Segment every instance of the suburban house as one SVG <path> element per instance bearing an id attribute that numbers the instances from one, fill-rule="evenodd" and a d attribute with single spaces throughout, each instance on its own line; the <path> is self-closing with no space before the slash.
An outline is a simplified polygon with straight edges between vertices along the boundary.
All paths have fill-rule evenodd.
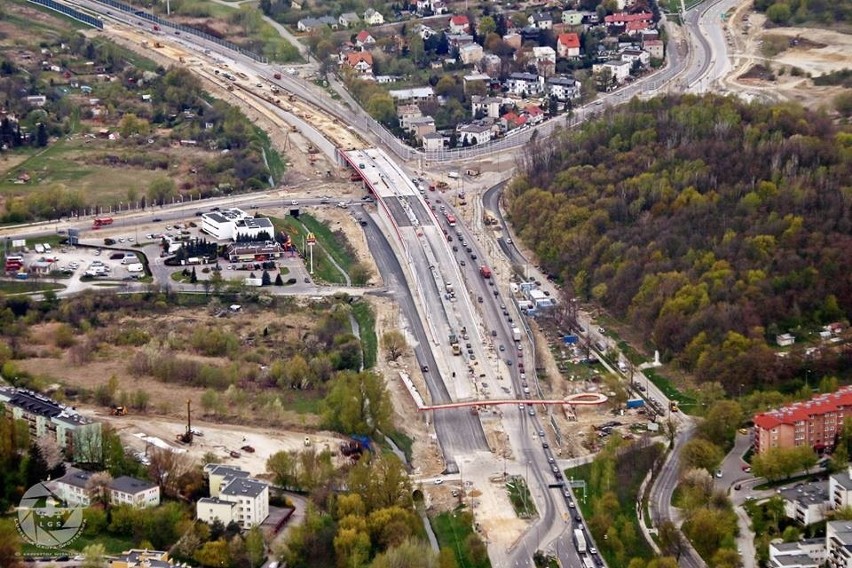
<path id="1" fill-rule="evenodd" d="M 466 34 L 470 32 L 470 23 L 468 17 L 465 15 L 455 15 L 450 18 L 449 25 L 449 33 L 457 35 L 460 34 Z"/>
<path id="2" fill-rule="evenodd" d="M 596 75 L 605 71 L 608 70 L 613 78 L 617 83 L 622 83 L 629 77 L 631 65 L 629 62 L 617 60 L 618 61 L 607 61 L 603 63 L 593 65 L 592 72 Z"/>
<path id="3" fill-rule="evenodd" d="M 483 144 L 489 142 L 492 137 L 492 130 L 490 125 L 482 124 L 462 124 L 457 127 L 457 131 L 459 135 L 459 142 L 463 144 L 472 145 Z"/>
<path id="4" fill-rule="evenodd" d="M 434 89 L 430 86 L 424 87 L 416 87 L 389 91 L 390 96 L 394 99 L 397 104 L 406 103 L 416 103 L 434 100 L 435 96 Z"/>
<path id="5" fill-rule="evenodd" d="M 375 45 L 376 41 L 370 33 L 366 30 L 363 30 L 356 35 L 355 42 L 356 46 L 363 48 L 367 48 L 371 47 Z M 372 66 L 372 60 L 371 63 Z"/>
<path id="6" fill-rule="evenodd" d="M 397 116 L 400 121 L 400 125 L 403 129 L 407 129 L 409 120 L 423 116 L 420 108 L 415 104 L 402 104 L 397 107 Z"/>
<path id="7" fill-rule="evenodd" d="M 606 16 L 605 21 L 607 26 L 618 28 L 623 28 L 624 32 L 630 35 L 640 34 L 646 30 L 652 28 L 653 24 L 653 15 L 649 12 L 641 12 L 633 14 L 619 13 Z"/>
<path id="8" fill-rule="evenodd" d="M 488 74 L 481 73 L 477 74 L 465 75 L 463 78 L 464 93 L 468 93 L 475 88 L 487 88 L 491 81 L 491 78 Z"/>
<path id="9" fill-rule="evenodd" d="M 548 46 L 536 46 L 532 48 L 532 54 L 537 71 L 540 75 L 549 76 L 555 72 L 556 52 L 554 49 Z"/>
<path id="10" fill-rule="evenodd" d="M 237 467 L 209 463 L 204 469 L 209 478 L 211 497 L 199 499 L 196 505 L 197 519 L 210 523 L 217 519 L 226 525 L 233 521 L 245 529 L 261 524 L 269 515 L 269 487 L 264 483 L 251 479 L 248 473 Z"/>
<path id="11" fill-rule="evenodd" d="M 789 333 L 779 334 L 776 338 L 776 342 L 778 346 L 783 347 L 787 347 L 793 345 L 795 342 L 795 336 Z"/>
<path id="12" fill-rule="evenodd" d="M 527 121 L 527 117 L 523 115 L 520 115 L 513 111 L 510 111 L 501 116 L 500 121 L 501 126 L 504 131 L 508 131 L 518 127 L 526 125 Z"/>
<path id="13" fill-rule="evenodd" d="M 380 25 L 384 24 L 385 20 L 382 14 L 372 8 L 368 8 L 363 14 L 363 18 L 366 24 L 371 26 Z"/>
<path id="14" fill-rule="evenodd" d="M 548 30 L 553 28 L 553 19 L 549 12 L 535 12 L 528 17 L 528 21 L 529 25 L 541 30 Z"/>
<path id="15" fill-rule="evenodd" d="M 126 476 L 111 480 L 106 490 L 108 502 L 114 505 L 128 505 L 139 508 L 153 507 L 160 504 L 160 488 L 156 484 Z M 66 475 L 54 481 L 55 491 L 69 506 L 90 506 L 95 497 L 94 490 L 89 484 L 94 473 L 70 467 Z"/>
<path id="16" fill-rule="evenodd" d="M 413 134 L 414 134 L 415 138 L 419 140 L 426 134 L 431 133 L 436 131 L 434 118 L 430 116 L 413 117 L 407 121 L 407 130 Z"/>
<path id="17" fill-rule="evenodd" d="M 557 41 L 557 53 L 560 58 L 578 58 L 580 55 L 580 39 L 578 34 L 574 33 L 563 33 L 558 36 Z"/>
<path id="18" fill-rule="evenodd" d="M 339 25 L 338 20 L 330 16 L 323 16 L 318 18 L 306 18 L 302 19 L 297 22 L 297 30 L 301 32 L 309 32 L 323 28 L 327 26 L 331 27 L 333 29 L 337 29 Z"/>
<path id="19" fill-rule="evenodd" d="M 426 134 L 422 137 L 423 149 L 428 152 L 443 150 L 446 140 L 445 136 L 436 132 Z"/>
<path id="20" fill-rule="evenodd" d="M 475 95 L 471 97 L 472 114 L 475 118 L 481 113 L 485 116 L 496 119 L 500 117 L 500 108 L 502 104 L 502 99 L 497 97 L 484 97 Z"/>
<path id="21" fill-rule="evenodd" d="M 640 65 L 647 66 L 650 62 L 650 54 L 645 51 L 637 49 L 626 49 L 621 52 L 621 59 L 632 64 L 638 61 Z"/>
<path id="22" fill-rule="evenodd" d="M 67 458 L 74 461 L 89 461 L 94 452 L 99 452 L 101 441 L 101 423 L 80 415 L 72 408 L 60 404 L 40 394 L 27 390 L 8 387 L 0 387 L 0 402 L 5 408 L 6 416 L 27 422 L 30 437 L 34 440 L 45 435 L 55 441 L 64 451 Z"/>
<path id="23" fill-rule="evenodd" d="M 583 17 L 583 13 L 575 10 L 566 10 L 562 12 L 561 19 L 562 23 L 568 26 L 578 26 L 582 24 Z"/>
<path id="24" fill-rule="evenodd" d="M 852 415 L 852 386 L 844 386 L 833 393 L 821 394 L 807 401 L 800 401 L 781 408 L 754 415 L 754 443 L 755 453 L 761 453 L 770 448 L 789 448 L 806 445 L 818 451 L 833 447 L 837 433 L 843 426 L 844 417 Z"/>
<path id="25" fill-rule="evenodd" d="M 561 102 L 580 97 L 581 92 L 581 83 L 571 77 L 561 76 L 554 76 L 547 79 L 545 86 L 546 92 Z"/>
<path id="26" fill-rule="evenodd" d="M 483 48 L 479 45 L 475 43 L 470 43 L 459 48 L 459 57 L 464 65 L 474 65 L 480 62 L 484 54 Z"/>
<path id="27" fill-rule="evenodd" d="M 347 12 L 340 15 L 338 19 L 339 25 L 345 28 L 348 28 L 356 25 L 360 22 L 360 18 L 358 16 L 355 12 Z"/>
<path id="28" fill-rule="evenodd" d="M 651 58 L 656 59 L 663 59 L 665 55 L 664 46 L 664 41 L 657 39 L 651 40 L 644 40 L 642 45 L 644 50 L 648 52 Z"/>
<path id="29" fill-rule="evenodd" d="M 132 549 L 123 552 L 119 555 L 112 556 L 109 562 L 109 568 L 180 568 L 186 564 L 171 561 L 167 552 L 163 551 L 159 551 L 136 549 Z"/>
<path id="30" fill-rule="evenodd" d="M 518 96 L 529 96 L 541 93 L 541 86 L 538 75 L 527 73 L 516 73 L 509 74 L 506 84 L 509 92 Z"/>
<path id="31" fill-rule="evenodd" d="M 347 55 L 345 64 L 359 75 L 372 75 L 373 57 L 368 51 L 361 51 L 359 52 L 352 52 Z"/>
<path id="32" fill-rule="evenodd" d="M 534 125 L 543 122 L 545 117 L 544 112 L 539 106 L 533 105 L 527 105 L 523 110 L 523 111 L 527 118 L 527 124 Z M 552 305 L 552 301 L 548 298 L 547 299 Z M 544 296 L 543 291 L 541 296 Z"/>

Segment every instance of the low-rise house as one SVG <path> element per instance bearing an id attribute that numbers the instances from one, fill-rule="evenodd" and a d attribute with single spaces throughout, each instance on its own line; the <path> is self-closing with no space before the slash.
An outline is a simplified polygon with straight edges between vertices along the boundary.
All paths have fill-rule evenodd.
<path id="1" fill-rule="evenodd" d="M 109 565 L 110 568 L 180 568 L 186 564 L 176 562 L 172 562 L 167 552 L 163 551 L 159 551 L 136 549 L 132 549 L 110 558 Z"/>
<path id="2" fill-rule="evenodd" d="M 578 34 L 574 33 L 563 33 L 558 36 L 557 41 L 557 52 L 560 58 L 578 58 L 580 55 L 580 39 Z"/>
<path id="3" fill-rule="evenodd" d="M 502 61 L 498 55 L 489 53 L 484 55 L 478 67 L 481 72 L 493 77 L 500 73 L 502 66 Z"/>
<path id="4" fill-rule="evenodd" d="M 769 564 L 771 568 L 819 568 L 825 565 L 827 558 L 826 538 L 814 538 L 791 542 L 771 542 L 769 546 Z"/>
<path id="5" fill-rule="evenodd" d="M 823 481 L 810 483 L 800 483 L 793 487 L 780 491 L 780 495 L 784 501 L 785 513 L 787 517 L 803 525 L 807 526 L 821 521 L 826 518 L 826 513 L 831 510 L 831 501 L 829 497 L 829 482 Z"/>
<path id="6" fill-rule="evenodd" d="M 552 75 L 555 71 L 556 53 L 554 49 L 548 46 L 536 46 L 532 48 L 532 57 L 539 75 L 548 76 Z"/>
<path id="7" fill-rule="evenodd" d="M 650 54 L 643 50 L 632 48 L 626 49 L 621 52 L 621 59 L 632 64 L 638 62 L 642 66 L 647 66 L 650 62 Z"/>
<path id="8" fill-rule="evenodd" d="M 466 15 L 453 15 L 449 21 L 449 34 L 468 34 L 470 31 L 470 21 Z"/>
<path id="9" fill-rule="evenodd" d="M 484 55 L 483 48 L 479 45 L 475 43 L 470 43 L 459 48 L 459 57 L 464 65 L 474 65 L 479 63 Z"/>
<path id="10" fill-rule="evenodd" d="M 503 36 L 503 40 L 505 44 L 512 48 L 516 50 L 520 49 L 523 43 L 523 39 L 522 35 L 516 32 L 509 32 Z"/>
<path id="11" fill-rule="evenodd" d="M 578 26 L 582 24 L 583 17 L 583 13 L 576 10 L 566 10 L 562 12 L 561 19 L 562 23 L 568 26 Z"/>
<path id="12" fill-rule="evenodd" d="M 518 96 L 524 97 L 539 94 L 542 89 L 541 84 L 537 75 L 529 73 L 521 73 L 517 72 L 509 75 L 506 84 L 509 92 Z"/>
<path id="13" fill-rule="evenodd" d="M 345 28 L 356 26 L 360 22 L 360 18 L 358 16 L 355 12 L 347 12 L 340 15 L 338 19 L 339 25 Z"/>
<path id="14" fill-rule="evenodd" d="M 407 123 L 407 130 L 414 134 L 415 138 L 419 140 L 426 134 L 431 133 L 436 131 L 434 118 L 430 116 L 412 117 Z"/>
<path id="15" fill-rule="evenodd" d="M 665 55 L 665 50 L 664 41 L 657 39 L 651 40 L 644 40 L 642 44 L 644 50 L 648 52 L 649 56 L 654 59 L 663 59 Z"/>
<path id="16" fill-rule="evenodd" d="M 543 110 L 539 107 L 535 105 L 529 105 L 524 108 L 523 112 L 527 117 L 527 123 L 531 125 L 535 125 L 540 123 L 544 121 L 545 115 Z"/>
<path id="17" fill-rule="evenodd" d="M 464 33 L 459 34 L 447 34 L 447 40 L 450 46 L 454 48 L 460 48 L 465 45 L 473 43 L 474 37 L 470 34 Z"/>
<path id="18" fill-rule="evenodd" d="M 795 336 L 789 333 L 781 334 L 776 337 L 776 342 L 778 346 L 783 347 L 792 346 L 795 342 Z"/>
<path id="19" fill-rule="evenodd" d="M 593 65 L 592 72 L 597 75 L 604 72 L 608 69 L 615 82 L 619 84 L 623 82 L 629 77 L 631 64 L 629 62 L 617 60 L 618 61 L 607 61 L 603 63 Z"/>
<path id="20" fill-rule="evenodd" d="M 408 121 L 413 118 L 417 118 L 423 116 L 422 112 L 418 105 L 414 104 L 402 104 L 397 107 L 397 116 L 400 121 L 400 125 L 403 129 L 407 129 Z"/>
<path id="21" fill-rule="evenodd" d="M 462 124 L 457 127 L 457 131 L 459 135 L 459 142 L 468 145 L 474 145 L 488 143 L 492 138 L 492 129 L 490 125 L 473 123 L 471 124 Z"/>
<path id="22" fill-rule="evenodd" d="M 439 151 L 443 149 L 447 140 L 445 136 L 436 132 L 434 132 L 425 134 L 422 138 L 423 147 L 426 152 L 432 152 Z"/>
<path id="23" fill-rule="evenodd" d="M 139 508 L 145 508 L 159 506 L 161 497 L 159 485 L 127 476 L 121 476 L 112 480 L 109 486 L 109 492 L 110 502 L 115 505 L 120 505 L 124 504 Z"/>
<path id="24" fill-rule="evenodd" d="M 369 48 L 375 45 L 376 41 L 370 33 L 366 30 L 363 30 L 356 35 L 355 42 L 356 46 L 363 48 Z"/>
<path id="25" fill-rule="evenodd" d="M 328 26 L 334 29 L 338 29 L 339 24 L 337 19 L 330 16 L 323 16 L 318 18 L 306 18 L 302 19 L 297 22 L 297 30 L 301 32 L 309 32 L 324 28 L 324 27 Z"/>
<path id="26" fill-rule="evenodd" d="M 535 12 L 528 17 L 529 25 L 540 30 L 548 30 L 553 28 L 553 19 L 550 13 L 546 12 Z"/>
<path id="27" fill-rule="evenodd" d="M 487 74 L 481 73 L 474 73 L 476 74 L 464 75 L 463 80 L 464 92 L 466 93 L 473 91 L 480 92 L 479 89 L 487 88 L 491 81 L 491 77 Z"/>
<path id="28" fill-rule="evenodd" d="M 417 103 L 431 101 L 435 99 L 435 94 L 433 89 L 430 85 L 425 87 L 416 87 L 389 91 L 390 96 L 395 100 L 397 104 L 412 103 Z"/>
<path id="29" fill-rule="evenodd" d="M 363 14 L 363 18 L 366 24 L 373 26 L 385 24 L 385 20 L 382 14 L 372 8 L 368 8 Z"/>
<path id="30" fill-rule="evenodd" d="M 639 22 L 645 26 L 641 29 L 646 29 L 650 28 L 653 22 L 653 14 L 649 12 L 643 12 L 631 14 L 624 13 L 623 12 L 609 15 L 605 17 L 605 23 L 610 26 L 624 26 L 629 23 L 634 22 Z"/>
<path id="31" fill-rule="evenodd" d="M 426 25 L 421 24 L 416 32 L 420 35 L 421 39 L 426 40 L 433 36 L 437 33 L 434 29 Z"/>
<path id="32" fill-rule="evenodd" d="M 373 57 L 369 52 L 364 51 L 347 53 L 345 64 L 350 68 L 354 70 L 357 75 L 372 75 Z"/>
<path id="33" fill-rule="evenodd" d="M 46 104 L 47 100 L 46 95 L 32 95 L 30 96 L 26 96 L 24 100 L 25 100 L 28 105 L 40 108 Z"/>
<path id="34" fill-rule="evenodd" d="M 520 115 L 513 111 L 509 111 L 500 118 L 500 123 L 503 130 L 508 131 L 526 125 L 527 121 L 527 117 L 523 115 Z"/>
<path id="35" fill-rule="evenodd" d="M 500 108 L 502 104 L 502 99 L 497 97 L 484 97 L 475 95 L 471 97 L 472 115 L 476 117 L 481 114 L 488 117 L 496 119 L 500 117 Z"/>
<path id="36" fill-rule="evenodd" d="M 573 78 L 564 76 L 555 76 L 548 78 L 545 85 L 545 89 L 548 95 L 553 97 L 562 102 L 577 98 L 581 95 L 581 83 Z"/>

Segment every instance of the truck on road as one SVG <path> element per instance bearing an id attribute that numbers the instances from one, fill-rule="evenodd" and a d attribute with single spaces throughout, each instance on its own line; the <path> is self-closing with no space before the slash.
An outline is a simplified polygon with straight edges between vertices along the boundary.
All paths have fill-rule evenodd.
<path id="1" fill-rule="evenodd" d="M 586 540 L 582 529 L 574 529 L 574 535 L 575 547 L 580 554 L 585 554 L 587 551 Z"/>
<path id="2" fill-rule="evenodd" d="M 486 279 L 491 278 L 492 274 L 492 273 L 491 269 L 487 266 L 486 265 L 482 265 L 480 269 L 480 273 L 482 277 Z"/>
<path id="3" fill-rule="evenodd" d="M 521 338 L 521 334 L 520 330 L 517 326 L 513 326 L 512 328 L 512 332 L 513 340 L 516 342 L 520 342 Z"/>

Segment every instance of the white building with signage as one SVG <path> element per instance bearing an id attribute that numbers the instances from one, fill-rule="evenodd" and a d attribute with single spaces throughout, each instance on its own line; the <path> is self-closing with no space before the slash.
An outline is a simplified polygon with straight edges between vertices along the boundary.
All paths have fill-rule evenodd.
<path id="1" fill-rule="evenodd" d="M 218 240 L 227 240 L 236 241 L 238 237 L 244 237 L 248 240 L 258 240 L 258 235 L 265 234 L 270 238 L 274 235 L 274 228 L 270 220 L 266 218 L 256 218 L 249 215 L 240 209 L 235 208 L 226 210 L 210 212 L 202 215 L 202 231 Z"/>

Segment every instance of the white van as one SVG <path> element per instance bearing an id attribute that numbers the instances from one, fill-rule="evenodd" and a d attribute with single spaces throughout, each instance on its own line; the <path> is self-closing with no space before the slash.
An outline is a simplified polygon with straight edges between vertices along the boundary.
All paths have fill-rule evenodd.
<path id="1" fill-rule="evenodd" d="M 41 244 L 35 244 L 34 247 L 35 251 L 40 254 L 44 253 L 45 251 L 45 249 L 43 245 Z"/>
<path id="2" fill-rule="evenodd" d="M 125 265 L 135 264 L 139 263 L 139 260 L 135 254 L 132 254 L 128 256 L 126 255 L 122 260 L 122 264 Z"/>

